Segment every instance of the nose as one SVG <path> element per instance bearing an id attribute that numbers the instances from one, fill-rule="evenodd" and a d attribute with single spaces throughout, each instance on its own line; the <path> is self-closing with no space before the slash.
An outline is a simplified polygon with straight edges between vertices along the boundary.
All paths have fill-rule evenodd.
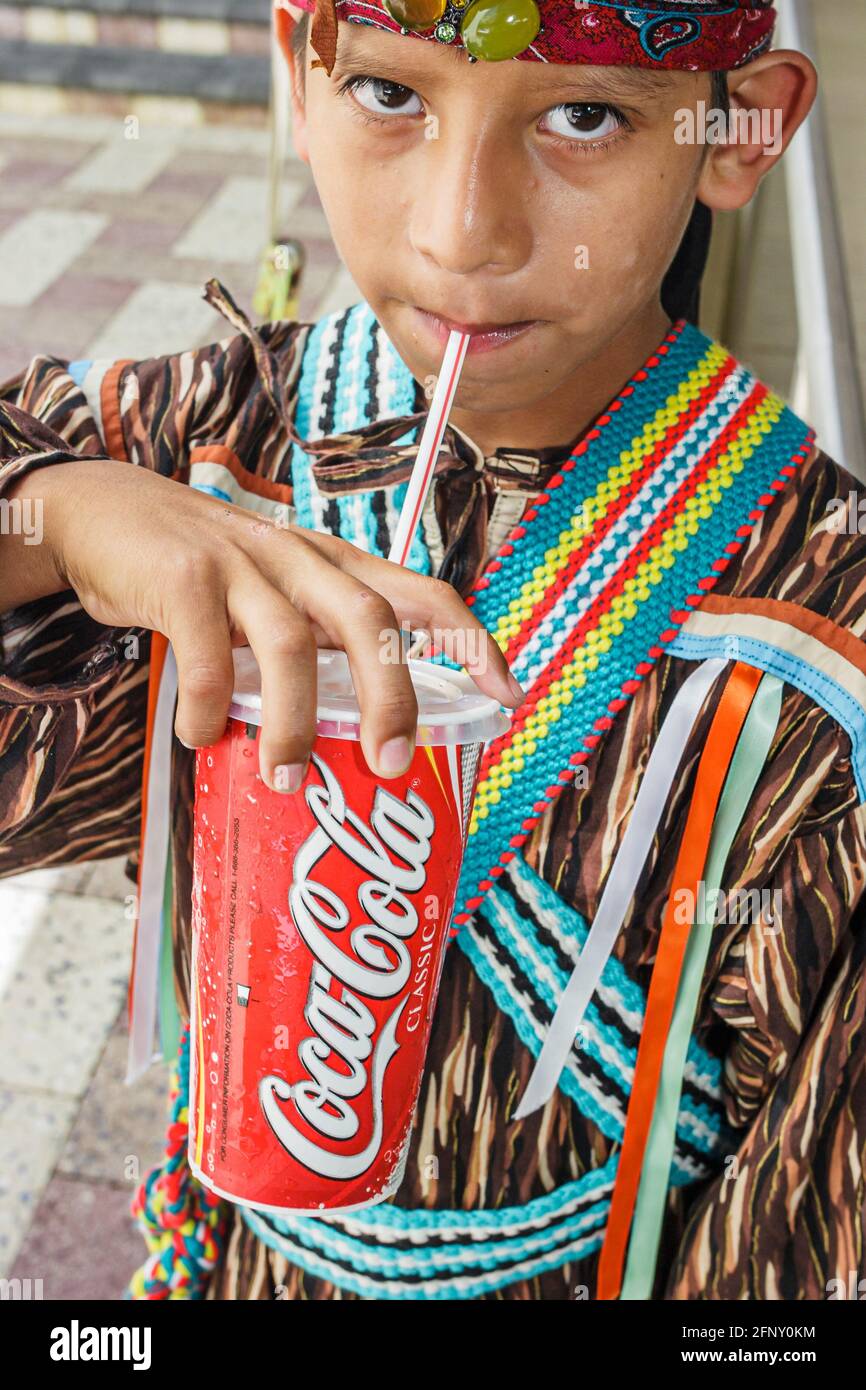
<path id="1" fill-rule="evenodd" d="M 489 128 L 470 129 L 455 111 L 450 118 L 440 119 L 425 142 L 425 156 L 419 166 L 422 181 L 415 199 L 409 233 L 414 249 L 440 269 L 454 275 L 469 276 L 484 271 L 499 275 L 514 273 L 527 263 L 532 247 L 532 231 L 528 213 L 530 177 L 520 150 Z"/>

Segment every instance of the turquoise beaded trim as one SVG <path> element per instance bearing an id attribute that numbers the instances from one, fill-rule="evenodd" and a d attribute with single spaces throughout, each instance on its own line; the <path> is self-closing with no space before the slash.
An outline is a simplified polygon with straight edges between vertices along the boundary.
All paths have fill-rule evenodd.
<path id="1" fill-rule="evenodd" d="M 396 1300 L 472 1299 L 587 1257 L 601 1247 L 615 1171 L 614 1161 L 524 1205 L 487 1210 L 408 1210 L 386 1204 L 341 1217 L 276 1216 L 244 1209 L 244 1222 L 267 1245 L 307 1272 L 366 1298 Z"/>
<path id="2" fill-rule="evenodd" d="M 591 753 L 674 636 L 690 607 L 698 606 L 746 535 L 809 453 L 814 439 L 809 428 L 723 349 L 691 326 L 680 325 L 602 416 L 491 561 L 468 602 L 497 640 L 528 696 L 508 731 L 485 751 L 458 892 L 454 926 L 466 925 L 514 854 Z"/>
<path id="3" fill-rule="evenodd" d="M 519 856 L 510 865 L 507 875 L 487 894 L 484 905 L 457 941 L 483 982 L 488 986 L 499 1008 L 511 1018 L 522 1042 L 537 1057 L 548 1027 L 589 931 L 585 920 Z M 644 990 L 628 976 L 620 961 L 610 959 L 558 1084 L 584 1115 L 613 1142 L 622 1139 L 646 1004 Z M 733 1138 L 724 1120 L 721 1062 L 692 1039 L 689 1047 L 679 1119 L 672 1182 L 681 1185 L 706 1176 L 715 1169 L 720 1154 L 728 1151 Z"/>

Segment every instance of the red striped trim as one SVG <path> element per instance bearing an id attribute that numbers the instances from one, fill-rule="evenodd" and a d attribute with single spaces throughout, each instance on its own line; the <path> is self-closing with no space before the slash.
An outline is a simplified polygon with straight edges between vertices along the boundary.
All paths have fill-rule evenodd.
<path id="1" fill-rule="evenodd" d="M 590 754 L 601 741 L 601 737 L 597 735 L 587 735 L 582 739 L 583 748 L 569 757 L 569 765 L 559 773 L 555 786 L 546 790 L 544 794 L 548 799 L 545 810 L 532 818 L 533 823 L 537 823 L 559 796 L 573 775 L 573 765 L 588 761 Z M 793 454 L 791 463 L 780 468 L 779 477 L 795 478 L 798 470 L 811 455 L 815 446 L 815 432 L 809 429 L 803 443 Z M 648 654 L 654 663 L 664 655 L 664 645 L 677 635 L 677 629 L 668 629 L 659 639 L 659 643 L 650 648 Z M 751 535 L 756 520 L 763 518 L 765 510 L 758 510 L 749 514 L 753 524 L 740 527 L 736 533 L 744 539 Z M 638 680 L 624 682 L 622 691 L 630 697 L 638 689 L 644 674 L 638 666 Z M 453 920 L 453 933 L 471 919 L 471 910 L 455 914 Z M 513 837 L 509 842 L 511 850 L 518 850 L 530 836 L 524 833 Z M 511 851 L 503 851 L 499 857 L 499 864 L 504 865 L 514 857 Z M 487 758 L 482 762 L 481 777 L 485 775 L 487 763 Z M 488 750 L 490 754 L 502 743 L 501 739 Z M 487 872 L 488 877 L 495 873 L 492 867 Z M 769 394 L 767 388 L 763 388 L 764 395 Z M 773 493 L 772 501 L 779 494 Z M 701 602 L 705 601 L 705 596 L 701 595 Z"/>
<path id="2" fill-rule="evenodd" d="M 516 732 L 524 726 L 553 681 L 557 678 L 587 634 L 596 627 L 601 616 L 610 609 L 613 598 L 623 593 L 626 579 L 633 577 L 648 552 L 669 527 L 674 518 L 683 511 L 685 501 L 694 496 L 700 483 L 705 479 L 729 444 L 741 431 L 746 421 L 769 393 L 768 387 L 757 384 L 708 452 L 683 482 L 649 529 L 641 545 L 629 552 L 619 569 L 593 603 L 527 692 L 527 698 L 515 714 L 509 729 L 491 744 L 484 756 L 479 779 L 484 780 L 487 768 L 497 762 L 503 749 L 511 743 Z M 671 621 L 679 625 L 688 618 L 688 613 L 671 613 Z M 676 634 L 677 628 L 670 628 L 670 641 Z"/>
<path id="3" fill-rule="evenodd" d="M 670 449 L 682 440 L 712 400 L 717 397 L 725 382 L 737 368 L 736 360 L 729 355 L 714 377 L 680 416 L 675 426 L 666 437 L 663 452 L 657 447 L 637 470 L 615 500 L 596 524 L 592 532 L 584 537 L 554 581 L 545 591 L 522 628 L 508 643 L 505 652 L 509 665 L 513 664 L 537 624 L 541 622 L 571 583 L 587 557 L 600 544 L 647 482 L 666 461 Z M 491 563 L 487 571 L 495 568 Z M 501 569 L 501 562 L 494 566 Z"/>
<path id="4" fill-rule="evenodd" d="M 532 501 L 531 509 L 525 512 L 508 534 L 503 544 L 507 544 L 526 535 L 527 523 L 537 518 L 536 507 L 544 505 L 548 499 L 547 488 Z M 642 369 L 635 374 L 608 408 L 609 413 L 615 413 L 629 396 L 634 395 L 635 385 L 648 379 L 648 372 Z M 600 437 L 601 430 L 595 427 L 586 434 L 574 453 L 562 466 L 561 472 L 573 468 L 578 459 L 586 450 L 587 445 Z M 686 327 L 686 319 L 681 319 L 676 322 L 658 350 L 657 366 L 660 358 L 669 355 L 669 346 L 676 343 Z M 471 592 L 464 600 L 467 606 L 472 606 L 474 592 L 489 586 L 489 580 L 485 581 L 486 568 Z M 497 557 L 502 554 L 502 546 L 496 552 Z"/>

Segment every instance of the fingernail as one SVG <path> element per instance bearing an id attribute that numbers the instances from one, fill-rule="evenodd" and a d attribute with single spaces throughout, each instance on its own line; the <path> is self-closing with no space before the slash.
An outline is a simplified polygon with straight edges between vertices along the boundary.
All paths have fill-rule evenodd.
<path id="1" fill-rule="evenodd" d="M 299 790 L 305 777 L 308 763 L 295 763 L 286 765 L 278 765 L 274 767 L 270 784 L 273 790 L 286 794 L 294 794 Z"/>
<path id="2" fill-rule="evenodd" d="M 509 689 L 513 697 L 517 700 L 519 704 L 522 704 L 526 698 L 526 693 L 513 675 L 509 673 L 508 683 Z"/>
<path id="3" fill-rule="evenodd" d="M 192 751 L 195 751 L 195 745 L 191 745 L 177 735 L 178 739 L 182 746 Z"/>
<path id="4" fill-rule="evenodd" d="M 401 736 L 387 741 L 381 748 L 379 756 L 379 766 L 384 773 L 397 774 L 407 769 L 412 759 L 413 751 L 409 741 L 406 737 Z"/>

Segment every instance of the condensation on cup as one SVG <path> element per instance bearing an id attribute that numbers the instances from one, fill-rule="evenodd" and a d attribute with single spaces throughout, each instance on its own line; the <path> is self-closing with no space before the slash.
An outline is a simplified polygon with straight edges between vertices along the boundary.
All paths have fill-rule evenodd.
<path id="1" fill-rule="evenodd" d="M 509 728 L 509 716 L 464 673 L 423 660 L 409 663 L 419 708 L 416 752 L 403 777 L 379 781 L 366 764 L 359 741 L 359 710 L 345 653 L 322 650 L 318 656 L 318 723 L 308 776 L 297 794 L 275 793 L 259 777 L 260 681 L 253 653 L 246 647 L 234 652 L 236 685 L 226 732 L 217 744 L 196 754 L 189 1155 L 192 1171 L 209 1189 L 238 1203 L 276 1212 L 335 1212 L 367 1207 L 391 1196 L 402 1180 L 483 747 Z"/>

